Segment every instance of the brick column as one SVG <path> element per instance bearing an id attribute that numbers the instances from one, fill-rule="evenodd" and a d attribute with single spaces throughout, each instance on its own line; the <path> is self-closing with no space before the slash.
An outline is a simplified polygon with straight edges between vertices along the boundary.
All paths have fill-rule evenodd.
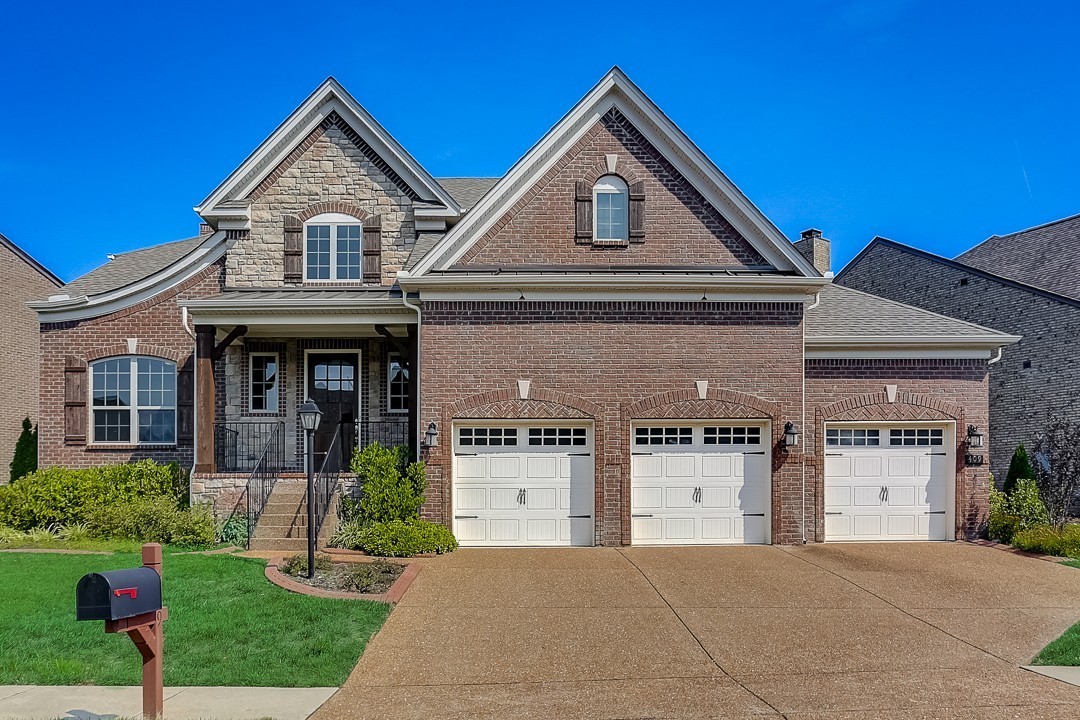
<path id="1" fill-rule="evenodd" d="M 216 403 L 216 381 L 214 369 L 214 354 L 216 338 L 216 327 L 212 325 L 195 325 L 196 337 L 196 431 L 197 443 L 195 455 L 196 472 L 207 473 L 215 471 L 215 445 L 214 426 Z"/>

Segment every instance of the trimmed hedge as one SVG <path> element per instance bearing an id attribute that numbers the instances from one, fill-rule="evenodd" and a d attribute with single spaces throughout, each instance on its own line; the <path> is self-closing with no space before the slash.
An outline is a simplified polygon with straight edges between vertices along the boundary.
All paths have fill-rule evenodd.
<path id="1" fill-rule="evenodd" d="M 155 542 L 187 547 L 206 547 L 214 544 L 217 526 L 210 504 L 201 504 L 185 509 L 180 508 L 172 497 L 160 497 L 138 499 L 125 503 L 116 503 L 91 509 L 88 513 L 87 525 L 90 533 L 97 538 L 124 539 L 146 542 Z"/>
<path id="2" fill-rule="evenodd" d="M 1013 546 L 1026 551 L 1055 556 L 1080 558 L 1080 524 L 1070 524 L 1059 530 L 1049 526 L 1042 526 L 1019 531 L 1013 536 L 1012 541 Z"/>
<path id="3" fill-rule="evenodd" d="M 55 467 L 37 470 L 9 485 L 0 488 L 0 524 L 24 531 L 40 527 L 85 523 L 94 509 L 116 504 L 128 503 L 141 498 L 167 497 L 175 504 L 186 501 L 186 479 L 177 464 L 159 465 L 150 459 L 134 463 L 73 470 Z"/>
<path id="4" fill-rule="evenodd" d="M 363 525 L 358 520 L 341 525 L 330 542 L 334 546 L 363 551 L 371 555 L 387 557 L 406 557 L 426 553 L 442 554 L 453 551 L 458 545 L 451 531 L 444 526 L 416 518 Z"/>

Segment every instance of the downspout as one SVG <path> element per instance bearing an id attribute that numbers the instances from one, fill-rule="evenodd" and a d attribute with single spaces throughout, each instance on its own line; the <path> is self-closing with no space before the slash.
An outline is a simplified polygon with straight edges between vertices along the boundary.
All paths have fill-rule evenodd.
<path id="1" fill-rule="evenodd" d="M 420 305 L 411 303 L 407 296 L 407 292 L 403 287 L 402 292 L 402 304 L 415 312 L 417 321 L 416 342 L 417 346 L 415 359 L 416 367 L 412 369 L 416 384 L 416 415 L 413 419 L 418 448 L 415 448 L 416 460 L 420 460 L 423 441 L 422 426 L 420 419 L 421 414 L 420 410 L 421 374 L 419 370 L 422 325 L 421 321 L 422 311 Z"/>
<path id="2" fill-rule="evenodd" d="M 988 365 L 994 364 L 1000 361 L 1002 357 L 1003 347 L 998 347 L 996 356 L 988 361 Z"/>
<path id="3" fill-rule="evenodd" d="M 807 433 L 806 416 L 806 386 L 805 363 L 806 356 L 805 331 L 805 311 L 816 308 L 820 303 L 820 291 L 815 293 L 813 303 L 804 308 L 804 319 L 802 325 L 803 342 L 802 373 L 802 389 L 801 426 L 805 437 Z M 801 532 L 801 542 L 805 545 L 807 541 L 805 524 L 806 512 L 805 504 L 806 482 L 805 459 L 805 445 L 804 443 L 803 461 L 801 465 L 801 492 L 800 496 L 801 516 L 800 526 Z"/>

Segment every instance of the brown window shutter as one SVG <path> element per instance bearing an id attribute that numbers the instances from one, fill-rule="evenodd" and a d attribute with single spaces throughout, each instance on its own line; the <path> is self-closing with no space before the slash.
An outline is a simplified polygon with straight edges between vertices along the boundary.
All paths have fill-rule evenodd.
<path id="1" fill-rule="evenodd" d="M 177 434 L 178 442 L 189 444 L 194 440 L 194 375 L 192 370 L 194 361 L 194 357 L 189 357 L 182 367 L 178 367 L 177 380 Z"/>
<path id="2" fill-rule="evenodd" d="M 362 267 L 363 283 L 382 284 L 381 251 L 382 247 L 381 232 L 381 222 L 379 217 L 369 217 L 363 223 L 363 252 Z"/>
<path id="3" fill-rule="evenodd" d="M 303 279 L 303 225 L 297 216 L 284 215 L 284 282 L 301 283 Z"/>
<path id="4" fill-rule="evenodd" d="M 629 237 L 631 242 L 644 242 L 645 236 L 645 186 L 643 180 L 629 184 Z"/>
<path id="5" fill-rule="evenodd" d="M 575 197 L 575 238 L 578 242 L 591 243 L 593 236 L 593 203 L 592 188 L 584 181 L 577 181 Z"/>
<path id="6" fill-rule="evenodd" d="M 70 354 L 65 361 L 64 381 L 65 395 L 65 443 L 73 445 L 85 445 L 87 441 L 87 368 L 85 363 Z"/>

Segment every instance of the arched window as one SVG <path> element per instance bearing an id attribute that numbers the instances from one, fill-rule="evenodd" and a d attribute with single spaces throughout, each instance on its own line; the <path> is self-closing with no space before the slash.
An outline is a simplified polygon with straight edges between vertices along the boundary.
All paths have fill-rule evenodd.
<path id="1" fill-rule="evenodd" d="M 594 212 L 594 241 L 627 241 L 629 234 L 628 223 L 629 206 L 628 199 L 629 195 L 627 184 L 619 177 L 612 175 L 599 177 L 593 188 Z"/>
<path id="2" fill-rule="evenodd" d="M 99 360 L 90 364 L 91 380 L 91 406 L 94 443 L 143 444 L 172 444 L 176 442 L 176 364 L 170 361 L 147 356 L 123 356 Z"/>
<path id="3" fill-rule="evenodd" d="M 304 280 L 311 281 L 360 280 L 362 271 L 362 245 L 363 233 L 362 222 L 354 217 L 339 213 L 323 213 L 312 218 L 305 223 Z"/>

